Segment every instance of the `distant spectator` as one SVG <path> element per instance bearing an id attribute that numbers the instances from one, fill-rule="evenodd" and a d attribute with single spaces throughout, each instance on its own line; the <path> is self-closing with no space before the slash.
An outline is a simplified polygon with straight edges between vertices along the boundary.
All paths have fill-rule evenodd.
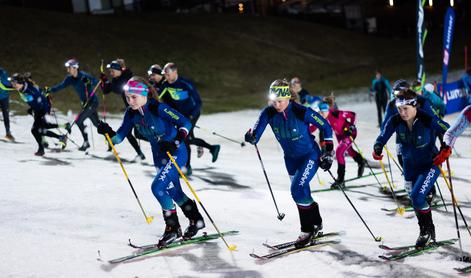
<path id="1" fill-rule="evenodd" d="M 14 141 L 15 139 L 12 135 L 10 130 L 9 109 L 9 90 L 13 90 L 9 81 L 8 80 L 8 74 L 4 69 L 0 67 L 0 106 L 2 111 L 4 124 L 6 132 L 5 140 L 10 141 Z"/>
<path id="2" fill-rule="evenodd" d="M 389 97 L 392 91 L 388 80 L 382 76 L 381 70 L 376 70 L 375 80 L 373 78 L 371 89 L 370 87 L 370 92 L 374 95 L 377 108 L 378 122 L 378 127 L 380 127 L 382 122 L 382 117 L 385 112 Z"/>
<path id="3" fill-rule="evenodd" d="M 461 79 L 468 94 L 468 103 L 471 104 L 471 67 L 468 67 L 466 71 L 462 76 Z"/>
<path id="4" fill-rule="evenodd" d="M 442 99 L 436 94 L 434 85 L 430 83 L 424 84 L 426 85 L 422 87 L 419 82 L 416 87 L 414 84 L 414 89 L 418 95 L 422 95 L 424 98 L 428 99 L 432 107 L 433 113 L 441 118 L 445 117 L 444 116 L 446 111 L 446 106 Z"/>

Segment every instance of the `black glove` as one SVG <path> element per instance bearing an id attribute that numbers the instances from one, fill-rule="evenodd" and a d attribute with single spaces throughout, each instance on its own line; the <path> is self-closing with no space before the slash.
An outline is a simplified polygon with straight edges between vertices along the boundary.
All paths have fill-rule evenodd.
<path id="1" fill-rule="evenodd" d="M 188 134 L 186 130 L 182 128 L 181 127 L 178 131 L 177 136 L 175 138 L 175 145 L 179 145 L 180 143 L 184 142 Z"/>
<path id="2" fill-rule="evenodd" d="M 87 85 L 91 83 L 91 81 L 88 77 L 84 76 L 81 78 L 81 79 L 83 83 Z"/>
<path id="3" fill-rule="evenodd" d="M 159 143 L 160 145 L 160 150 L 161 152 L 167 154 L 165 153 L 170 152 L 170 154 L 172 154 L 176 151 L 177 147 L 176 143 L 172 141 L 163 141 Z"/>
<path id="4" fill-rule="evenodd" d="M 374 153 L 378 156 L 380 156 L 382 154 L 383 146 L 380 144 L 376 143 L 374 146 Z"/>
<path id="5" fill-rule="evenodd" d="M 329 170 L 330 169 L 333 162 L 333 151 L 326 151 L 321 155 L 320 160 L 319 167 L 325 171 Z"/>
<path id="6" fill-rule="evenodd" d="M 98 124 L 97 128 L 97 132 L 100 134 L 105 135 L 106 133 L 111 137 L 115 136 L 116 134 L 116 132 L 106 123 L 102 121 L 101 120 Z"/>
<path id="7" fill-rule="evenodd" d="M 100 74 L 100 79 L 103 83 L 107 83 L 106 82 L 108 79 L 106 75 L 107 74 L 101 73 Z"/>
<path id="8" fill-rule="evenodd" d="M 31 115 L 33 115 L 33 111 L 32 108 L 28 108 L 30 109 L 27 109 L 27 113 Z"/>
<path id="9" fill-rule="evenodd" d="M 245 135 L 245 141 L 253 145 L 256 143 L 256 139 L 252 132 L 252 129 L 249 129 Z"/>
<path id="10" fill-rule="evenodd" d="M 346 136 L 351 136 L 356 133 L 356 126 L 354 125 L 350 125 L 349 127 L 344 129 L 344 132 Z"/>

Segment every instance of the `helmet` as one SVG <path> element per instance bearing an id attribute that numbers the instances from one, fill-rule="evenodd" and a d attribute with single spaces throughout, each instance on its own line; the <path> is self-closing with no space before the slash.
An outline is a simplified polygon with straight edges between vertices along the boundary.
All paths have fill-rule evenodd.
<path id="1" fill-rule="evenodd" d="M 393 87 L 392 86 L 393 94 L 396 96 L 399 92 L 410 89 L 411 87 L 410 83 L 408 81 L 401 79 L 400 79 L 394 82 Z"/>
<path id="2" fill-rule="evenodd" d="M 108 70 L 109 69 L 113 69 L 116 70 L 121 71 L 123 70 L 120 64 L 117 60 L 113 60 L 112 62 L 107 65 Z"/>
<path id="3" fill-rule="evenodd" d="M 149 76 L 153 74 L 163 75 L 162 74 L 162 69 L 159 64 L 155 64 L 153 65 L 149 68 L 148 72 L 147 72 Z"/>
<path id="4" fill-rule="evenodd" d="M 66 67 L 79 68 L 79 62 L 75 59 L 71 58 L 73 59 L 69 59 L 64 65 Z"/>
<path id="5" fill-rule="evenodd" d="M 291 93 L 289 89 L 289 84 L 286 80 L 278 79 L 271 83 L 269 90 L 269 97 L 271 100 L 282 99 L 290 99 L 291 97 Z"/>
<path id="6" fill-rule="evenodd" d="M 14 73 L 10 78 L 9 76 L 8 81 L 11 82 L 20 84 L 24 84 L 26 83 L 26 79 L 25 79 L 24 75 L 23 75 L 19 73 Z"/>

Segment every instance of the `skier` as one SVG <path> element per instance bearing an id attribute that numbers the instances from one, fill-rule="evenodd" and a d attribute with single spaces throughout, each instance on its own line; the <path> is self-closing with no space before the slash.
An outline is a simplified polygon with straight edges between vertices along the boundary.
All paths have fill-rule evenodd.
<path id="1" fill-rule="evenodd" d="M 108 133 L 114 144 L 120 144 L 127 136 L 133 127 L 137 128 L 141 134 L 147 138 L 151 144 L 155 167 L 157 168 L 158 172 L 152 184 L 152 192 L 162 207 L 164 219 L 166 224 L 165 231 L 158 243 L 159 247 L 164 247 L 182 235 L 174 201 L 178 204 L 190 223 L 182 236 L 186 239 L 191 238 L 201 229 L 205 227 L 204 221 L 194 201 L 188 198 L 182 191 L 177 170 L 167 156 L 167 151 L 171 153 L 179 165 L 185 165 L 187 158 L 187 150 L 184 141 L 191 127 L 191 122 L 177 111 L 154 99 L 157 95 L 155 89 L 143 78 L 135 76 L 128 81 L 125 87 L 125 96 L 129 105 L 125 112 L 123 121 L 116 133 L 107 123 L 99 122 L 98 131 L 101 135 Z"/>
<path id="2" fill-rule="evenodd" d="M 125 106 L 127 108 L 129 105 L 126 99 L 125 93 L 123 87 L 132 76 L 132 73 L 130 69 L 126 67 L 124 59 L 117 59 L 106 65 L 112 78 L 110 82 L 107 77 L 103 72 L 100 76 L 102 83 L 102 90 L 105 95 L 113 92 L 121 96 Z M 127 138 L 129 142 L 135 150 L 137 154 L 135 159 L 145 160 L 145 156 L 142 151 L 136 138 L 135 138 L 130 131 L 127 135 Z"/>
<path id="3" fill-rule="evenodd" d="M 293 101 L 290 101 L 291 94 L 287 80 L 276 79 L 270 86 L 269 93 L 271 104 L 262 111 L 253 129 L 248 131 L 245 135 L 245 141 L 255 145 L 259 141 L 267 125 L 269 124 L 284 152 L 284 158 L 286 167 L 291 180 L 291 195 L 297 206 L 299 214 L 301 227 L 301 233 L 297 239 L 295 246 L 299 248 L 309 243 L 322 229 L 322 219 L 320 215 L 318 203 L 314 201 L 311 195 L 309 183 L 319 167 L 325 170 L 330 169 L 333 159 L 333 152 L 332 129 L 328 122 L 316 112 Z M 324 134 L 324 141 L 321 142 L 322 152 L 309 131 L 309 124 L 317 126 Z"/>
<path id="4" fill-rule="evenodd" d="M 58 124 L 53 124 L 46 121 L 45 115 L 50 112 L 50 104 L 46 97 L 37 86 L 35 86 L 31 80 L 27 80 L 22 74 L 16 73 L 9 78 L 9 80 L 13 88 L 19 92 L 21 99 L 27 103 L 30 107 L 27 112 L 34 117 L 34 122 L 31 131 L 38 145 L 38 149 L 35 155 L 38 156 L 43 156 L 45 152 L 42 143 L 42 136 L 52 137 L 58 139 L 63 150 L 66 146 L 67 137 L 64 135 L 59 135 L 47 129 L 58 128 Z"/>
<path id="5" fill-rule="evenodd" d="M 6 134 L 4 138 L 5 140 L 10 141 L 15 141 L 15 138 L 12 136 L 10 128 L 9 111 L 9 92 L 11 89 L 12 91 L 10 82 L 8 80 L 8 74 L 4 69 L 0 67 L 0 107 L 2 111 L 3 118 Z"/>
<path id="6" fill-rule="evenodd" d="M 443 135 L 449 127 L 447 123 L 436 117 L 432 116 L 417 108 L 417 95 L 412 89 L 408 88 L 399 92 L 396 96 L 396 104 L 399 114 L 390 118 L 374 144 L 373 158 L 380 161 L 383 157 L 382 152 L 383 148 L 393 133 L 396 133 L 402 148 L 404 178 L 406 182 L 405 187 L 408 193 L 417 216 L 420 229 L 420 234 L 415 245 L 417 249 L 425 247 L 431 240 L 435 241 L 435 228 L 433 223 L 431 209 L 427 200 L 427 196 L 434 186 L 434 184 L 440 173 L 437 165 L 441 165 L 434 160 L 438 152 L 435 143 L 437 135 Z"/>
<path id="7" fill-rule="evenodd" d="M 164 77 L 162 73 L 162 69 L 160 65 L 156 64 L 152 65 L 151 65 L 148 71 L 149 83 L 156 88 L 156 89 L 159 94 L 159 91 L 158 91 L 160 87 L 164 81 Z"/>
<path id="8" fill-rule="evenodd" d="M 444 151 L 446 157 L 444 157 L 443 161 L 451 155 L 451 149 L 454 145 L 457 139 L 471 123 L 471 105 L 468 105 L 462 110 L 460 114 L 455 120 L 451 126 L 447 131 L 444 136 Z"/>
<path id="9" fill-rule="evenodd" d="M 378 127 L 380 127 L 382 122 L 382 117 L 385 112 L 391 90 L 388 80 L 383 77 L 381 71 L 377 69 L 375 79 L 373 79 L 372 84 L 370 91 L 374 95 L 377 109 L 378 123 Z"/>
<path id="10" fill-rule="evenodd" d="M 82 145 L 79 149 L 81 151 L 85 151 L 90 148 L 90 144 L 88 140 L 88 136 L 84 122 L 87 118 L 91 120 L 92 124 L 96 127 L 99 121 L 97 110 L 99 103 L 97 95 L 93 90 L 98 82 L 93 76 L 83 71 L 79 70 L 79 61 L 75 59 L 69 59 L 64 65 L 66 68 L 68 74 L 62 82 L 50 88 L 46 88 L 46 93 L 50 92 L 55 93 L 69 86 L 73 86 L 74 89 L 80 100 L 83 109 L 75 121 L 82 135 L 84 141 Z M 71 133 L 71 125 L 67 123 L 66 125 L 66 129 L 69 134 Z"/>
<path id="11" fill-rule="evenodd" d="M 337 161 L 338 165 L 337 172 L 338 175 L 336 181 L 331 186 L 331 188 L 336 189 L 345 185 L 344 178 L 345 180 L 345 166 L 346 162 L 344 157 L 346 152 L 351 156 L 358 165 L 357 177 L 361 177 L 363 174 L 366 162 L 359 153 L 355 151 L 352 147 L 353 142 L 351 138 L 356 138 L 357 134 L 357 130 L 355 124 L 356 116 L 355 112 L 338 110 L 333 108 L 333 102 L 330 103 L 321 103 L 319 106 L 320 113 L 330 124 L 336 136 L 338 143 L 339 143 L 335 151 Z M 316 126 L 310 126 L 310 132 L 312 133 L 316 130 Z"/>
<path id="12" fill-rule="evenodd" d="M 310 93 L 305 89 L 302 87 L 302 83 L 299 77 L 293 77 L 290 81 L 290 89 L 291 93 L 295 98 L 299 98 L 299 102 L 303 105 L 306 106 L 308 99 L 309 96 L 310 98 Z"/>
<path id="13" fill-rule="evenodd" d="M 190 144 L 198 146 L 198 156 L 201 156 L 203 152 L 203 148 L 209 149 L 212 156 L 212 160 L 213 164 L 217 160 L 220 149 L 220 145 L 211 145 L 199 138 L 196 138 L 194 134 L 194 129 L 200 116 L 202 103 L 200 96 L 194 85 L 189 81 L 183 77 L 179 76 L 177 67 L 174 63 L 170 62 L 163 67 L 162 73 L 166 77 L 160 88 L 160 98 L 171 107 L 178 111 L 186 117 L 190 119 L 192 126 L 188 138 L 187 146 L 188 156 L 188 161 L 186 165 L 187 171 L 187 175 L 191 175 L 192 171 L 190 162 L 191 158 L 191 153 Z"/>

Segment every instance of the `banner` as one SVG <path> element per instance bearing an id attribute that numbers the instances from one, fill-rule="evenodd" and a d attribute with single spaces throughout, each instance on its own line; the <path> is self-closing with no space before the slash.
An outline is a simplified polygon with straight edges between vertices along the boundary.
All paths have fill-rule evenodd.
<path id="1" fill-rule="evenodd" d="M 443 56 L 442 79 L 442 84 L 446 85 L 447 81 L 448 67 L 450 59 L 452 43 L 454 27 L 455 18 L 455 14 L 453 8 L 449 7 L 445 16 L 444 25 L 444 32 L 443 39 L 444 37 L 443 46 Z M 446 94 L 441 95 L 446 102 Z"/>
<path id="2" fill-rule="evenodd" d="M 417 0 L 417 24 L 416 29 L 417 27 L 416 48 L 416 63 L 417 81 L 423 80 L 422 79 L 424 71 L 424 54 L 423 50 L 424 30 L 424 11 L 423 7 L 424 1 L 422 0 Z"/>
<path id="3" fill-rule="evenodd" d="M 443 92 L 443 99 L 446 105 L 446 114 L 449 114 L 461 111 L 464 107 L 468 105 L 469 92 L 466 91 L 462 80 L 460 80 L 450 83 L 446 83 L 442 91 L 442 84 L 437 84 L 437 89 L 439 92 Z"/>

